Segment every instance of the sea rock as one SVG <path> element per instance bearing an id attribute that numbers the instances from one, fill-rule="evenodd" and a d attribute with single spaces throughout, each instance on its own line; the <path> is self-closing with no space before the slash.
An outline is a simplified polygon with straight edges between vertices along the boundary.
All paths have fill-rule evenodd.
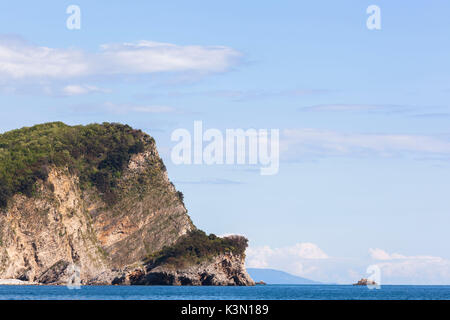
<path id="1" fill-rule="evenodd" d="M 115 283 L 119 284 L 142 285 L 188 285 L 199 286 L 203 285 L 212 286 L 247 286 L 255 284 L 245 269 L 245 258 L 241 255 L 235 255 L 231 253 L 227 253 L 215 257 L 200 264 L 190 266 L 183 268 L 175 268 L 172 266 L 158 266 L 154 268 L 148 265 L 144 268 L 136 269 L 121 277 L 115 279 Z"/>
<path id="2" fill-rule="evenodd" d="M 363 278 L 361 279 L 356 283 L 352 285 L 359 286 L 376 285 L 378 284 L 375 281 L 367 279 L 368 278 Z"/>

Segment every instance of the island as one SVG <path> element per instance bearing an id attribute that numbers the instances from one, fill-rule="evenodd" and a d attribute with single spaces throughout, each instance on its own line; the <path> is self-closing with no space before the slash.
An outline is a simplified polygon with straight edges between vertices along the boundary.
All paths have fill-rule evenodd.
<path id="1" fill-rule="evenodd" d="M 375 281 L 367 279 L 368 278 L 364 278 L 360 279 L 357 283 L 353 284 L 355 286 L 362 286 L 373 285 L 377 285 L 377 283 Z"/>
<path id="2" fill-rule="evenodd" d="M 0 135 L 0 279 L 0 283 L 28 283 L 50 285 L 62 285 L 78 281 L 82 285 L 217 285 L 238 286 L 255 285 L 245 268 L 245 253 L 248 240 L 241 236 L 220 237 L 203 232 L 196 227 L 187 213 L 182 194 L 169 179 L 166 168 L 158 153 L 155 140 L 147 134 L 123 124 L 110 123 L 70 126 L 60 122 L 52 122 L 6 132 Z"/>

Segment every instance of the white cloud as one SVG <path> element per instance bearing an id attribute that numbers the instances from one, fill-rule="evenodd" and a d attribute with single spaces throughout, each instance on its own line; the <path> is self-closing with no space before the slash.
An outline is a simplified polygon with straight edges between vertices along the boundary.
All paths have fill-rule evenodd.
<path id="1" fill-rule="evenodd" d="M 359 105 L 337 104 L 332 104 L 330 105 L 317 105 L 309 107 L 302 108 L 301 110 L 306 111 L 369 111 L 378 110 L 379 108 L 378 106 L 370 105 Z"/>
<path id="2" fill-rule="evenodd" d="M 322 94 L 326 90 L 308 89 L 292 89 L 290 90 L 271 91 L 267 90 L 220 90 L 203 92 L 191 93 L 189 94 L 198 94 L 210 96 L 221 97 L 231 99 L 237 101 L 244 101 L 256 99 L 264 99 L 286 97 L 291 97 Z"/>
<path id="3" fill-rule="evenodd" d="M 300 243 L 292 246 L 273 248 L 269 246 L 251 247 L 247 249 L 246 263 L 248 268 L 268 268 L 280 270 L 299 276 L 326 283 L 334 283 L 349 284 L 354 283 L 361 278 L 370 276 L 365 272 L 370 265 L 378 265 L 381 270 L 381 285 L 388 284 L 450 284 L 450 260 L 441 257 L 426 255 L 413 255 L 409 256 L 398 253 L 389 253 L 379 248 L 369 249 L 370 260 L 366 258 L 330 257 L 314 243 Z"/>
<path id="4" fill-rule="evenodd" d="M 377 248 L 375 249 L 370 248 L 369 251 L 369 253 L 372 259 L 379 260 L 387 260 L 391 259 L 391 255 L 389 255 L 386 251 Z"/>
<path id="5" fill-rule="evenodd" d="M 255 268 L 273 268 L 283 270 L 301 276 L 307 276 L 317 269 L 316 265 L 307 262 L 329 259 L 328 255 L 314 243 L 304 242 L 306 243 L 298 243 L 292 246 L 277 248 L 272 248 L 268 246 L 254 247 L 249 247 L 246 252 L 247 258 L 247 266 Z"/>
<path id="6" fill-rule="evenodd" d="M 411 154 L 446 155 L 450 155 L 450 142 L 430 136 L 401 134 L 376 134 L 354 133 L 345 133 L 327 130 L 311 129 L 285 129 L 283 133 L 281 141 L 280 149 L 287 156 L 315 155 L 316 156 L 346 156 L 350 155 L 363 156 L 371 155 L 388 156 Z"/>
<path id="7" fill-rule="evenodd" d="M 441 257 L 424 255 L 407 256 L 402 254 L 396 253 L 391 254 L 381 249 L 369 249 L 369 253 L 372 259 L 377 260 L 376 265 L 380 266 L 382 283 L 399 284 L 450 284 L 450 261 Z"/>
<path id="8" fill-rule="evenodd" d="M 297 244 L 291 247 L 287 247 L 281 250 L 281 252 L 285 252 L 294 256 L 296 256 L 303 259 L 327 259 L 328 257 L 316 244 L 310 243 L 297 243 Z"/>
<path id="9" fill-rule="evenodd" d="M 147 41 L 141 41 L 133 43 L 109 44 L 102 45 L 99 52 L 89 52 L 78 49 L 68 48 L 55 48 L 33 45 L 22 40 L 0 37 L 0 80 L 22 80 L 37 79 L 44 80 L 67 79 L 95 76 L 101 76 L 119 74 L 132 74 L 136 75 L 165 72 L 192 72 L 203 73 L 222 72 L 227 70 L 234 65 L 242 54 L 231 48 L 223 46 L 209 46 L 189 45 L 183 46 L 172 44 Z"/>
<path id="10" fill-rule="evenodd" d="M 108 90 L 99 88 L 95 86 L 87 85 L 67 85 L 62 89 L 62 93 L 67 96 L 82 95 L 92 93 L 102 93 L 111 92 Z"/>
<path id="11" fill-rule="evenodd" d="M 425 260 L 442 261 L 443 259 L 439 257 L 422 255 L 416 256 L 406 256 L 398 253 L 394 253 L 390 254 L 383 250 L 378 248 L 372 249 L 374 248 L 370 248 L 369 253 L 372 259 L 377 260 L 401 260 L 399 259 L 408 260 Z"/>
<path id="12" fill-rule="evenodd" d="M 137 112 L 138 113 L 155 113 L 153 114 L 162 113 L 175 113 L 180 112 L 175 108 L 170 106 L 158 105 L 144 105 L 122 104 L 117 104 L 110 102 L 105 102 L 104 107 L 110 111 L 117 113 Z"/>
<path id="13" fill-rule="evenodd" d="M 181 180 L 175 181 L 176 183 L 183 184 L 188 184 L 209 185 L 235 185 L 244 184 L 240 181 L 221 178 L 208 178 L 208 179 L 188 180 Z"/>
<path id="14" fill-rule="evenodd" d="M 172 107 L 168 106 L 153 105 L 151 106 L 132 106 L 131 109 L 132 111 L 146 113 L 171 113 L 176 112 L 176 109 Z"/>
<path id="15" fill-rule="evenodd" d="M 392 113 L 405 112 L 409 111 L 413 109 L 412 107 L 396 105 L 384 105 L 362 104 L 324 104 L 322 105 L 316 105 L 300 108 L 300 111 L 312 111 L 335 112 L 375 112 Z"/>
<path id="16" fill-rule="evenodd" d="M 184 46 L 180 46 L 168 43 L 163 43 L 147 41 L 141 41 L 136 43 L 129 43 L 106 45 L 101 46 L 103 51 L 98 55 L 107 61 L 110 68 L 107 72 L 114 74 L 129 73 L 137 74 L 146 73 L 183 71 L 214 72 L 222 72 L 228 70 L 241 55 L 233 49 L 223 46 L 200 46 L 194 45 Z"/>
<path id="17" fill-rule="evenodd" d="M 36 46 L 20 41 L 9 41 L 9 39 L 0 38 L 0 79 L 7 79 L 40 78 L 40 77 L 51 78 L 66 78 L 84 75 L 90 72 L 89 68 L 90 64 L 86 59 L 85 54 L 79 50 L 69 49 L 56 49 Z"/>

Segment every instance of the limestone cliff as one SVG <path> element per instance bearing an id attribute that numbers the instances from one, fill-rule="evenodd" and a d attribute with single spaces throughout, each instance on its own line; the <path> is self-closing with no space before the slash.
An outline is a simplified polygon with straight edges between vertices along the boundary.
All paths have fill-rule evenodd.
<path id="1" fill-rule="evenodd" d="M 136 277 L 132 279 L 131 284 L 145 284 L 156 283 L 162 285 L 170 284 L 175 285 L 215 285 L 222 286 L 245 285 L 255 285 L 246 271 L 244 263 L 244 257 L 240 255 L 234 255 L 231 253 L 226 253 L 215 257 L 211 260 L 184 268 L 178 269 L 162 266 L 147 270 L 142 278 Z"/>
<path id="2" fill-rule="evenodd" d="M 192 284 L 245 285 L 253 283 L 243 267 L 244 255 L 235 256 L 231 253 L 225 253 L 182 270 L 149 269 L 145 262 L 147 257 L 174 244 L 185 235 L 196 229 L 188 215 L 180 194 L 169 180 L 163 163 L 157 152 L 154 140 L 147 135 L 125 126 L 105 124 L 83 130 L 87 127 L 70 127 L 59 123 L 30 128 L 23 132 L 16 132 L 0 135 L 0 193 L 3 203 L 0 213 L 0 279 L 16 279 L 47 284 L 64 284 L 74 275 L 74 268 L 79 271 L 81 282 L 85 284 Z M 114 130 L 110 138 L 122 142 L 119 149 L 111 142 L 112 151 L 97 143 L 96 133 L 102 134 L 100 140 L 110 136 L 109 130 Z M 37 136 L 36 142 L 25 141 L 30 135 Z M 16 165 L 15 159 L 19 159 L 28 166 Z M 66 145 L 64 141 L 73 141 L 77 147 Z M 31 152 L 40 152 L 36 161 Z M 102 148 L 98 155 L 94 152 L 95 148 Z M 16 150 L 18 142 L 24 149 Z M 38 168 L 29 173 L 26 168 Z M 175 279 L 163 282 L 164 277 Z M 141 272 L 142 278 L 135 276 Z"/>
<path id="3" fill-rule="evenodd" d="M 167 265 L 154 267 L 150 265 L 146 265 L 123 274 L 115 278 L 111 283 L 118 284 L 141 285 L 147 285 L 151 284 L 156 285 L 205 285 L 228 286 L 242 285 L 240 286 L 254 285 L 253 281 L 247 273 L 244 264 L 244 257 L 240 255 L 234 255 L 232 252 L 218 255 L 207 261 L 201 263 L 180 268 L 176 268 Z"/>

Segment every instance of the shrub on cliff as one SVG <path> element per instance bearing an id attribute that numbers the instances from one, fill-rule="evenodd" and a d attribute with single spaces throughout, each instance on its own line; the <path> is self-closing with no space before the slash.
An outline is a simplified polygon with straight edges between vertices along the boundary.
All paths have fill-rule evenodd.
<path id="1" fill-rule="evenodd" d="M 61 122 L 53 122 L 10 131 L 0 135 L 0 207 L 5 207 L 9 198 L 16 193 L 21 193 L 29 196 L 33 194 L 35 183 L 38 179 L 46 180 L 50 166 L 67 167 L 72 173 L 76 173 L 80 179 L 81 186 L 94 185 L 107 202 L 114 202 L 114 190 L 116 183 L 132 154 L 142 152 L 146 143 L 154 144 L 154 140 L 139 130 L 135 130 L 128 126 L 114 123 L 92 124 L 85 126 L 69 126 Z"/>
<path id="2" fill-rule="evenodd" d="M 200 230 L 194 230 L 183 236 L 173 245 L 169 247 L 164 247 L 162 250 L 151 255 L 147 258 L 146 263 L 154 267 L 162 265 L 172 266 L 178 268 L 182 268 L 191 265 L 198 264 L 208 259 L 221 254 L 228 253 L 232 253 L 238 255 L 244 255 L 246 249 L 249 241 L 244 237 L 240 236 L 232 236 L 221 238 L 213 234 L 208 235 L 204 232 Z"/>

